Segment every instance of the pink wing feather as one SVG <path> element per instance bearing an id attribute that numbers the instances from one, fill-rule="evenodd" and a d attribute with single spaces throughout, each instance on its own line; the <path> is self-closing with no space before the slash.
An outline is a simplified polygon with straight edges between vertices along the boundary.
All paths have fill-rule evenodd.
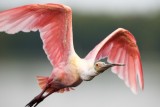
<path id="1" fill-rule="evenodd" d="M 27 32 L 40 30 L 40 36 L 43 42 L 43 47 L 52 65 L 56 66 L 60 63 L 64 63 L 67 62 L 69 53 L 75 50 L 73 49 L 72 26 L 72 12 L 70 8 L 66 6 L 58 4 L 47 4 L 43 5 L 37 4 L 33 4 L 35 5 L 28 5 L 12 9 L 2 12 L 0 12 L 0 31 L 5 31 L 5 32 L 10 34 L 14 34 L 20 31 Z"/>
<path id="2" fill-rule="evenodd" d="M 99 60 L 107 57 L 109 62 L 112 63 L 121 63 L 126 65 L 124 66 L 118 66 L 112 67 L 112 72 L 116 73 L 120 78 L 124 80 L 127 86 L 129 86 L 134 93 L 137 93 L 137 74 L 139 80 L 140 88 L 143 89 L 144 87 L 143 72 L 142 67 L 139 50 L 137 44 L 136 46 L 136 41 L 133 35 L 128 31 L 122 28 L 120 28 L 118 29 L 112 33 L 101 42 L 87 55 L 85 59 L 97 61 Z"/>

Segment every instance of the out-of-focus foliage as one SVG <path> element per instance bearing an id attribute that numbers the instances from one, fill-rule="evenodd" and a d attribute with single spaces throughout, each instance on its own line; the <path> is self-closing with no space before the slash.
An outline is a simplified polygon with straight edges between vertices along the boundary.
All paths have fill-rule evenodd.
<path id="1" fill-rule="evenodd" d="M 109 34 L 116 29 L 120 27 L 128 29 L 135 37 L 137 41 L 138 46 L 139 44 L 140 51 L 145 52 L 160 52 L 160 29 L 159 31 L 160 25 L 160 15 L 156 15 L 158 16 L 146 17 L 140 16 L 142 17 L 135 16 L 129 17 L 131 16 L 120 17 L 116 17 L 98 16 L 75 16 L 73 20 L 74 20 L 74 24 L 73 22 L 74 27 L 74 31 L 75 37 L 76 35 L 78 39 L 77 40 L 75 39 L 77 47 L 79 47 L 78 49 L 82 49 L 80 48 L 85 49 L 89 52 L 90 48 L 96 45 L 96 43 L 100 42 L 101 40 Z M 79 43 L 77 42 L 81 40 L 79 39 L 86 39 L 81 41 L 83 41 L 84 42 L 80 44 L 82 45 L 78 45 Z M 87 45 L 88 49 L 84 48 L 87 47 L 84 45 Z"/>
<path id="2" fill-rule="evenodd" d="M 133 33 L 136 39 L 141 52 L 144 53 L 160 53 L 160 23 L 160 14 L 151 17 L 139 16 L 117 16 L 91 15 L 85 15 L 73 14 L 73 24 L 74 42 L 75 48 L 78 53 L 82 57 L 83 57 L 98 43 L 108 35 L 116 29 L 120 27 L 128 29 L 131 33 Z M 18 34 L 9 36 L 8 35 L 4 33 L 0 33 L 0 56 L 3 57 L 13 55 L 20 57 L 22 55 L 23 57 L 24 53 L 28 57 L 41 56 L 45 55 L 42 49 L 42 43 L 40 39 L 39 34 L 38 32 L 26 33 L 19 32 Z"/>

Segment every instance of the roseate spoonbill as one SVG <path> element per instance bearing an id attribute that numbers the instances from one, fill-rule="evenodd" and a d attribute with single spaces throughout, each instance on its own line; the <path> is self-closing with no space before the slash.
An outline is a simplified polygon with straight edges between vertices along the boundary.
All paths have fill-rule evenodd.
<path id="1" fill-rule="evenodd" d="M 55 92 L 63 92 L 71 90 L 78 85 L 83 81 L 87 81 L 91 80 L 96 76 L 102 73 L 109 68 L 112 67 L 112 71 L 118 75 L 131 89 L 135 93 L 137 93 L 137 79 L 139 80 L 139 84 L 141 89 L 143 90 L 144 85 L 142 65 L 141 62 L 139 50 L 134 37 L 129 31 L 122 28 L 119 28 L 112 33 L 108 36 L 102 41 L 91 51 L 89 53 L 85 58 L 80 58 L 76 53 L 74 49 L 73 43 L 72 24 L 72 11 L 70 7 L 60 4 L 31 4 L 33 5 L 28 5 L 12 9 L 6 11 L 0 12 L 0 31 L 3 31 L 9 34 L 14 34 L 20 31 L 26 32 L 35 31 L 40 31 L 40 36 L 43 42 L 43 48 L 49 60 L 53 67 L 53 69 L 50 76 L 46 77 L 42 76 L 37 76 L 38 83 L 42 90 L 42 92 L 38 95 L 30 102 L 25 107 L 31 107 L 36 106 L 48 96 Z M 100 60 L 106 58 L 109 63 Z"/>

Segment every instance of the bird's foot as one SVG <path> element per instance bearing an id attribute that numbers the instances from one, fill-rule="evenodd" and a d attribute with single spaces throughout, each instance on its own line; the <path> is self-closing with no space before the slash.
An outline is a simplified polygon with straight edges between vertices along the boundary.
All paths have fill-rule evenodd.
<path id="1" fill-rule="evenodd" d="M 35 107 L 41 102 L 45 99 L 44 98 L 43 96 L 36 96 L 35 98 L 28 103 L 25 107 Z"/>

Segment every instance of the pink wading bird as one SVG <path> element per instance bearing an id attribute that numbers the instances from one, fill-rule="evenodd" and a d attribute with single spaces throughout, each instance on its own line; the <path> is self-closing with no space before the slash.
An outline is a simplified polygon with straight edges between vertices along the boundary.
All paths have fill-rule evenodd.
<path id="1" fill-rule="evenodd" d="M 0 31 L 4 31 L 10 34 L 14 34 L 21 31 L 25 32 L 36 31 L 38 30 L 40 32 L 40 36 L 43 42 L 43 48 L 50 62 L 54 68 L 50 76 L 46 77 L 42 76 L 37 76 L 38 83 L 42 90 L 42 92 L 38 95 L 25 106 L 28 107 L 35 107 L 48 96 L 55 92 L 62 92 L 72 90 L 72 87 L 76 87 L 83 81 L 90 81 L 96 76 L 102 73 L 109 68 L 112 67 L 112 71 L 120 77 L 125 82 L 127 86 L 129 86 L 134 93 L 137 93 L 137 76 L 138 76 L 140 88 L 143 90 L 144 86 L 143 73 L 142 67 L 139 50 L 137 44 L 136 46 L 136 41 L 132 34 L 128 31 L 122 28 L 116 30 L 108 36 L 102 41 L 91 51 L 89 53 L 85 58 L 80 58 L 76 53 L 74 49 L 73 43 L 72 22 L 72 11 L 70 7 L 60 4 L 43 4 L 45 5 L 37 4 L 28 5 L 8 10 L 0 13 Z M 108 63 L 102 62 L 101 59 L 105 59 L 103 58 L 108 58 Z"/>

